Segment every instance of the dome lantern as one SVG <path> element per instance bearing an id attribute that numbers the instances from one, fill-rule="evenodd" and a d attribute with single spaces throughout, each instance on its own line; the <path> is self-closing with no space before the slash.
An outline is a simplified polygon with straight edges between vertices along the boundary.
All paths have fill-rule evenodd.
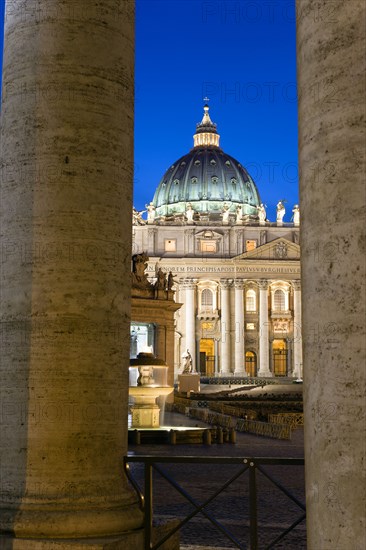
<path id="1" fill-rule="evenodd" d="M 194 147 L 200 147 L 204 146 L 211 147 L 219 147 L 219 141 L 220 137 L 217 131 L 217 125 L 211 121 L 209 114 L 209 107 L 206 103 L 204 106 L 204 114 L 201 122 L 196 125 L 196 134 L 194 134 Z"/>

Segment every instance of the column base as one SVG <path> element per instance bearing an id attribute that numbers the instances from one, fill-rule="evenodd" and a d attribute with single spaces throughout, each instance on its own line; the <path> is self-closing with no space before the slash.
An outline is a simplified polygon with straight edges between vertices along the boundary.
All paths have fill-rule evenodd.
<path id="1" fill-rule="evenodd" d="M 273 377 L 273 376 L 272 372 L 268 370 L 269 371 L 266 371 L 258 372 L 257 377 L 262 378 L 269 378 Z"/>
<path id="2" fill-rule="evenodd" d="M 70 539 L 66 540 L 47 539 L 22 539 L 10 536 L 4 536 L 0 535 L 0 550 L 142 550 L 144 547 L 144 529 L 127 532 L 123 535 L 115 537 L 109 537 L 94 539 L 74 540 Z"/>
<path id="3" fill-rule="evenodd" d="M 248 375 L 245 370 L 242 370 L 238 371 L 240 370 L 236 371 L 233 374 L 234 377 L 248 377 Z"/>

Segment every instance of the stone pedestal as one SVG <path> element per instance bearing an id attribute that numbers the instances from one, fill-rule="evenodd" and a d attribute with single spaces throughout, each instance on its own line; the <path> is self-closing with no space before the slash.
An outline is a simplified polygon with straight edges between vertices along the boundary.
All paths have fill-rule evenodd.
<path id="1" fill-rule="evenodd" d="M 127 413 L 128 391 L 132 185 L 133 161 L 133 106 L 134 22 L 133 3 L 122 0 L 90 1 L 86 9 L 85 0 L 55 0 L 51 3 L 36 0 L 30 3 L 7 2 L 3 74 L 3 93 L 1 119 L 1 156 L 3 160 L 1 188 L 1 243 L 2 249 L 0 310 L 2 333 L 0 372 L 1 382 L 0 455 L 1 473 L 0 496 L 0 532 L 17 534 L 11 548 L 70 547 L 64 542 L 53 543 L 54 539 L 85 539 L 124 536 L 123 549 L 141 549 L 143 514 L 122 470 L 122 459 L 127 451 Z M 43 539 L 43 543 L 24 542 L 28 539 Z M 107 548 L 101 540 L 95 548 Z M 79 547 L 90 543 L 82 540 Z"/>
<path id="2" fill-rule="evenodd" d="M 130 386 L 129 390 L 129 394 L 133 401 L 131 408 L 132 418 L 131 428 L 158 428 L 160 424 L 160 408 L 157 403 L 157 398 L 161 397 L 165 397 L 165 398 L 173 392 L 173 387 L 162 386 L 158 386 L 154 384 L 148 385 L 149 384 L 144 385 Z M 139 361 L 140 354 L 135 361 Z"/>
<path id="3" fill-rule="evenodd" d="M 178 390 L 183 393 L 187 393 L 191 391 L 194 392 L 200 392 L 200 375 L 197 373 L 193 373 L 191 374 L 182 374 L 178 375 Z"/>
<path id="4" fill-rule="evenodd" d="M 160 410 L 159 406 L 155 402 L 155 398 L 153 403 L 136 404 L 131 406 L 132 422 L 132 428 L 158 428 L 160 424 L 159 420 Z"/>
<path id="5" fill-rule="evenodd" d="M 305 450 L 308 550 L 356 548 L 365 549 L 365 485 L 364 481 L 365 429 L 365 209 L 365 69 L 366 5 L 364 0 L 331 3 L 327 0 L 297 0 L 298 48 L 299 144 L 301 227 L 302 314 L 304 373 Z"/>

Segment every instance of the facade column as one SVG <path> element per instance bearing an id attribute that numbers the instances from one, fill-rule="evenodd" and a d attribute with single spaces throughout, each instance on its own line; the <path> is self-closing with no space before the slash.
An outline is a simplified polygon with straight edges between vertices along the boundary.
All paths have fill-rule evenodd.
<path id="1" fill-rule="evenodd" d="M 237 279 L 235 281 L 235 369 L 234 374 L 241 376 L 245 375 L 245 343 L 244 328 L 245 324 L 244 317 L 244 281 Z"/>
<path id="2" fill-rule="evenodd" d="M 214 362 L 214 373 L 215 377 L 218 376 L 219 372 L 218 356 L 219 352 L 219 344 L 217 338 L 215 338 L 214 341 L 214 351 L 215 355 Z"/>
<path id="3" fill-rule="evenodd" d="M 221 374 L 229 374 L 231 371 L 231 350 L 230 327 L 230 289 L 233 281 L 229 279 L 220 281 L 221 301 L 221 368 L 220 370 Z"/>
<path id="4" fill-rule="evenodd" d="M 292 283 L 294 294 L 294 306 L 293 341 L 293 377 L 298 378 L 302 378 L 302 365 L 303 361 L 302 356 L 302 339 L 301 316 L 301 280 L 297 281 L 293 281 Z"/>
<path id="5" fill-rule="evenodd" d="M 195 230 L 193 229 L 188 229 L 184 230 L 184 252 L 185 254 L 194 255 L 195 250 L 194 249 L 194 238 Z"/>
<path id="6" fill-rule="evenodd" d="M 192 357 L 192 362 L 193 372 L 197 371 L 196 350 L 196 326 L 195 303 L 196 283 L 196 279 L 185 279 L 184 283 L 185 293 L 185 315 L 186 349 L 184 349 L 182 353 L 188 349 Z"/>
<path id="7" fill-rule="evenodd" d="M 54 0 L 51 6 L 39 0 L 24 8 L 24 3 L 8 1 L 6 5 L 1 126 L 1 157 L 3 161 L 1 188 L 1 228 L 2 248 L 8 250 L 1 263 L 1 382 L 0 455 L 1 473 L 0 496 L 0 534 L 2 548 L 32 549 L 86 547 L 105 548 L 105 538 L 126 549 L 143 548 L 142 514 L 134 491 L 130 490 L 122 466 L 122 458 L 127 452 L 127 416 L 129 349 L 131 225 L 133 164 L 133 116 L 134 4 L 123 0 L 92 1 L 85 10 L 85 0 Z M 11 533 L 15 540 L 7 540 L 3 533 Z M 53 543 L 54 539 L 77 541 Z"/>
<path id="8" fill-rule="evenodd" d="M 153 228 L 149 228 L 148 231 L 148 255 L 155 256 L 156 250 L 156 242 L 157 228 L 155 227 Z"/>
<path id="9" fill-rule="evenodd" d="M 364 76 L 366 3 L 362 0 L 335 2 L 330 14 L 328 0 L 298 0 L 297 34 L 298 54 L 300 197 L 301 215 L 302 324 L 303 331 L 306 493 L 308 544 L 309 550 L 324 548 L 365 548 L 365 492 L 363 483 L 365 428 L 365 252 L 365 142 L 364 138 L 365 100 L 365 81 Z"/>
<path id="10" fill-rule="evenodd" d="M 258 377 L 270 377 L 271 373 L 269 367 L 269 331 L 268 308 L 268 281 L 263 279 L 258 281 L 259 291 L 259 363 Z"/>

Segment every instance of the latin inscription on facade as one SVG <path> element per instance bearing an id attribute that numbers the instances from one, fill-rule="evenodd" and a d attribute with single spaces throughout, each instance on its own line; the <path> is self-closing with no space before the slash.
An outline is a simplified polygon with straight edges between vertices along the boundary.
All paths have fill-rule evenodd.
<path id="1" fill-rule="evenodd" d="M 159 265 L 164 272 L 187 273 L 234 273 L 232 272 L 241 273 L 277 273 L 300 274 L 300 267 L 259 267 L 243 266 L 239 267 L 225 266 L 221 267 L 215 266 L 202 266 L 204 267 L 196 266 L 169 266 Z M 156 271 L 155 264 L 149 264 L 147 272 L 155 274 Z"/>

